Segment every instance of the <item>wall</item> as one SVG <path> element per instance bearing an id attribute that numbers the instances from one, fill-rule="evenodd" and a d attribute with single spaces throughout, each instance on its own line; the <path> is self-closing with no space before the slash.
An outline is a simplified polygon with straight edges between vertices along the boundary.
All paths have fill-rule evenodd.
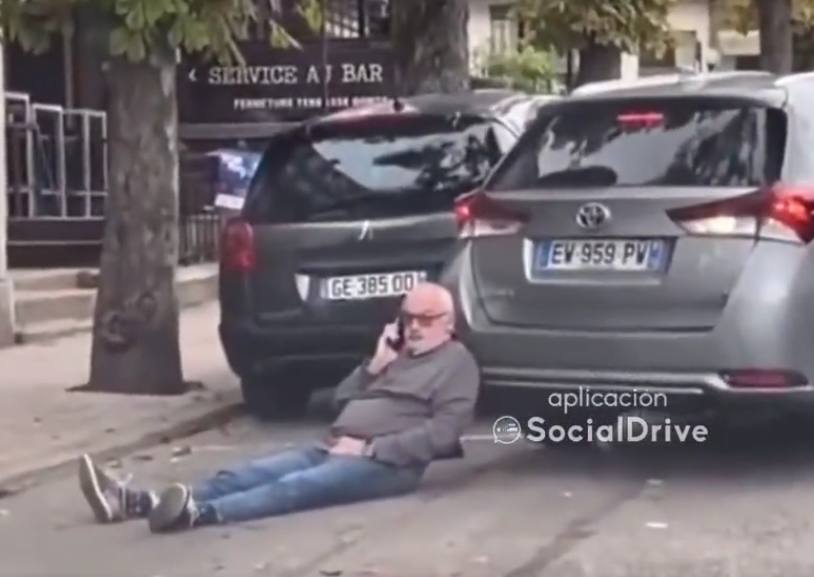
<path id="1" fill-rule="evenodd" d="M 750 32 L 745 36 L 734 30 L 725 30 L 719 31 L 717 40 L 720 56 L 717 70 L 736 70 L 739 59 L 753 59 L 755 67 L 759 67 L 760 45 L 759 31 L 754 31 Z"/>
<path id="2" fill-rule="evenodd" d="M 490 15 L 489 8 L 490 4 L 497 4 L 500 0 L 469 0 L 468 36 L 470 59 L 470 68 L 473 73 L 478 73 L 481 69 L 481 59 L 478 53 L 488 50 L 490 37 Z"/>
<path id="3" fill-rule="evenodd" d="M 701 70 L 707 70 L 711 38 L 710 29 L 710 8 L 708 0 L 683 0 L 672 9 L 668 18 L 670 26 L 677 31 L 695 31 L 697 40 L 701 43 L 702 50 L 701 59 Z M 678 65 L 692 65 L 695 60 L 695 46 L 687 45 L 676 47 L 676 57 Z"/>

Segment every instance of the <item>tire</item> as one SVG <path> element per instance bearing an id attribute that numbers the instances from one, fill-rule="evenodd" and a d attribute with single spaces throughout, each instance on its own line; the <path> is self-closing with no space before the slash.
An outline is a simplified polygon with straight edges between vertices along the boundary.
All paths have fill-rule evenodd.
<path id="1" fill-rule="evenodd" d="M 277 374 L 260 377 L 254 377 L 242 378 L 241 387 L 245 405 L 250 414 L 262 420 L 296 419 L 305 416 L 311 394 L 311 389 L 301 383 L 296 386 L 287 385 Z"/>

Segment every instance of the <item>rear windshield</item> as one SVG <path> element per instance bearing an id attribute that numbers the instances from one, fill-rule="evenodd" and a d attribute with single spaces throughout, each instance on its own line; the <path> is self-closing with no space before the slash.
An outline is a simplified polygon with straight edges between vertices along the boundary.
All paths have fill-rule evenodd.
<path id="1" fill-rule="evenodd" d="M 300 130 L 278 138 L 269 147 L 255 177 L 244 213 L 252 220 L 267 222 L 308 222 L 391 217 L 448 210 L 456 197 L 481 184 L 505 151 L 507 140 L 505 129 L 489 120 L 477 117 L 444 118 L 440 117 L 402 117 L 391 120 L 370 120 L 338 123 L 311 128 L 310 134 Z"/>
<path id="2" fill-rule="evenodd" d="M 775 178 L 779 170 L 778 146 L 767 146 L 776 140 L 769 131 L 773 114 L 764 108 L 738 104 L 682 100 L 676 101 L 601 103 L 585 103 L 554 109 L 550 115 L 544 115 L 531 129 L 490 182 L 489 189 L 496 190 L 603 186 L 696 186 L 737 187 L 761 185 Z"/>

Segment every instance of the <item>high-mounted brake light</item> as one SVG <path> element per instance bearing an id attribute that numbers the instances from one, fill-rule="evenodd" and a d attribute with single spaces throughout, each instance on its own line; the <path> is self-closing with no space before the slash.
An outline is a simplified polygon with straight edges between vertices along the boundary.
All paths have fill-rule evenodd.
<path id="1" fill-rule="evenodd" d="M 480 191 L 476 191 L 460 197 L 456 202 L 454 210 L 460 238 L 474 238 L 488 236 L 502 236 L 516 234 L 522 227 L 525 221 L 523 216 L 504 207 Z"/>
<path id="2" fill-rule="evenodd" d="M 256 263 L 256 257 L 253 227 L 247 222 L 240 219 L 235 219 L 228 222 L 223 230 L 221 242 L 221 261 L 225 272 L 246 273 L 254 270 Z"/>
<path id="3" fill-rule="evenodd" d="M 814 187 L 796 186 L 778 184 L 770 189 L 727 200 L 669 211 L 671 218 L 691 234 L 709 236 L 745 236 L 807 243 L 814 240 Z"/>
<path id="4" fill-rule="evenodd" d="M 639 127 L 650 127 L 659 125 L 664 122 L 664 114 L 660 112 L 630 112 L 626 113 L 617 114 L 617 121 L 621 126 L 634 128 Z"/>

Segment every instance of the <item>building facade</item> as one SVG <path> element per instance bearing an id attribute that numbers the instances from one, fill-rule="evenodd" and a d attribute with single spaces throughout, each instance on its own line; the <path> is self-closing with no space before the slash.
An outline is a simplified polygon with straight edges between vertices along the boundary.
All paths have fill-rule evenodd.
<path id="1" fill-rule="evenodd" d="M 645 51 L 635 54 L 623 54 L 622 59 L 622 78 L 629 79 L 675 70 L 711 71 L 760 70 L 760 35 L 758 29 L 743 34 L 732 27 L 725 0 L 677 0 L 667 16 L 673 34 L 674 48 L 661 55 L 649 54 Z M 474 74 L 482 74 L 486 55 L 490 52 L 507 52 L 517 48 L 523 33 L 522 22 L 517 22 L 511 13 L 512 0 L 470 0 L 469 36 L 471 60 Z M 802 71 L 814 68 L 814 44 L 810 33 L 798 27 L 794 40 L 794 71 Z"/>
<path id="2" fill-rule="evenodd" d="M 281 22 L 301 48 L 271 48 L 269 25 L 257 24 L 241 44 L 247 67 L 226 66 L 185 56 L 178 68 L 177 84 L 181 162 L 181 262 L 215 258 L 212 239 L 217 237 L 217 217 L 212 212 L 222 158 L 216 155 L 223 149 L 259 150 L 268 136 L 295 121 L 365 101 L 393 96 L 393 65 L 390 57 L 387 0 L 325 0 L 324 26 L 315 31 L 298 10 L 298 0 L 272 0 Z M 8 146 L 9 191 L 2 198 L 8 204 L 9 260 L 13 266 L 93 266 L 98 260 L 104 221 L 107 185 L 106 114 L 107 102 L 103 55 L 93 15 L 77 13 L 74 32 L 57 37 L 46 54 L 32 56 L 14 44 L 6 50 L 5 97 L 9 122 L 4 141 Z"/>
<path id="3" fill-rule="evenodd" d="M 623 54 L 621 66 L 623 80 L 677 69 L 707 70 L 714 59 L 712 47 L 714 39 L 711 28 L 712 18 L 710 0 L 679 0 L 669 13 L 669 23 L 673 31 L 674 48 L 663 55 L 647 54 Z M 505 0 L 470 0 L 469 36 L 471 61 L 474 74 L 482 74 L 486 56 L 490 51 L 503 53 L 517 49 L 523 34 L 523 23 L 517 21 L 512 12 L 513 2 Z M 563 72 L 566 65 L 562 61 L 559 68 Z"/>

